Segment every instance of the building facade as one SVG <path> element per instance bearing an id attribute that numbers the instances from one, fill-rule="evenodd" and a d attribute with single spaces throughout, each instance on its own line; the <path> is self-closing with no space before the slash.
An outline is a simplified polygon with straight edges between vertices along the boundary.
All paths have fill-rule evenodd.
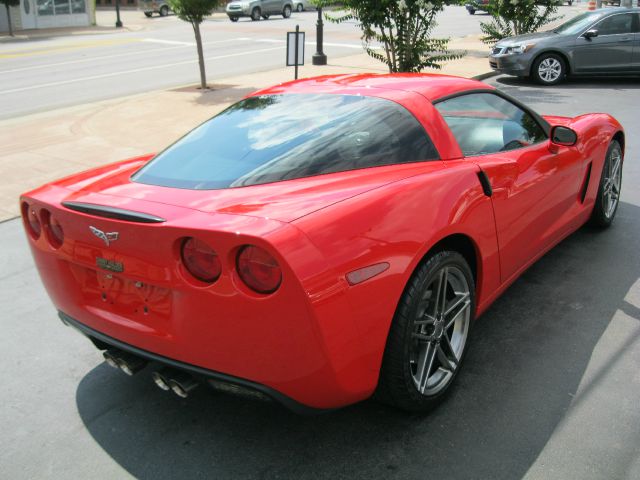
<path id="1" fill-rule="evenodd" d="M 11 20 L 14 31 L 33 29 L 65 27 L 80 26 L 91 26 L 93 15 L 93 0 L 20 0 L 20 6 L 11 7 Z M 0 33 L 9 31 L 6 10 L 3 4 L 0 10 Z"/>

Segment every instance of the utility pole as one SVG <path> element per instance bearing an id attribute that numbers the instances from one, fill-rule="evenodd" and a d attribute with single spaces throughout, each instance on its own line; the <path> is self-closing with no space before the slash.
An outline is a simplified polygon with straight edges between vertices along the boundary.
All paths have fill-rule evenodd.
<path id="1" fill-rule="evenodd" d="M 318 18 L 316 28 L 316 36 L 317 50 L 312 57 L 312 65 L 327 65 L 327 57 L 323 50 L 323 30 L 322 11 L 322 7 L 318 6 L 317 8 L 318 14 Z"/>

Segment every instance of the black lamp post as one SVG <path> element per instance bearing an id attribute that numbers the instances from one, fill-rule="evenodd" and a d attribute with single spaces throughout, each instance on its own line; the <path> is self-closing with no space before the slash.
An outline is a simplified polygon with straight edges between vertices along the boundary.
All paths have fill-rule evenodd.
<path id="1" fill-rule="evenodd" d="M 313 54 L 312 59 L 312 65 L 327 65 L 327 57 L 323 51 L 323 30 L 322 11 L 322 7 L 317 7 L 318 14 L 318 18 L 317 22 L 316 31 L 317 51 Z"/>
<path id="2" fill-rule="evenodd" d="M 116 9 L 117 19 L 115 24 L 116 28 L 120 28 L 123 26 L 122 22 L 120 18 L 120 0 L 116 0 Z"/>

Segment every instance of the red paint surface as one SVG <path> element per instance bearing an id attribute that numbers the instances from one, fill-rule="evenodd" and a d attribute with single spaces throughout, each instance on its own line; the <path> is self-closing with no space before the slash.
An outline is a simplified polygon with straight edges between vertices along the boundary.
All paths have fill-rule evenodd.
<path id="1" fill-rule="evenodd" d="M 276 86 L 255 94 L 316 92 L 370 95 L 390 99 L 409 109 L 424 126 L 442 156 L 440 161 L 381 167 L 225 190 L 194 191 L 131 183 L 129 176 L 152 157 L 141 157 L 69 177 L 24 194 L 22 198 L 41 216 L 45 208 L 64 230 L 64 245 L 53 249 L 45 235 L 27 236 L 40 276 L 56 308 L 92 328 L 124 342 L 173 359 L 264 384 L 308 406 L 326 408 L 342 406 L 369 397 L 376 386 L 387 335 L 399 298 L 413 271 L 434 245 L 450 235 L 464 235 L 475 245 L 478 315 L 525 269 L 560 240 L 584 223 L 592 210 L 608 142 L 622 127 L 606 114 L 545 118 L 552 124 L 565 124 L 579 133 L 576 147 L 554 147 L 547 142 L 515 151 L 465 159 L 432 100 L 471 89 L 492 88 L 474 80 L 434 75 L 354 75 L 315 78 Z M 282 269 L 282 284 L 274 294 L 259 295 L 243 284 L 236 271 L 236 257 L 241 246 L 258 245 L 275 257 Z M 193 278 L 180 263 L 180 247 L 184 237 L 193 237 L 209 243 L 219 255 L 223 272 L 211 286 Z M 95 217 L 66 209 L 60 202 L 68 200 L 99 204 L 153 214 L 168 220 L 161 224 L 140 224 Z M 348 284 L 345 274 L 382 262 L 390 267 L 357 285 Z M 97 256 L 124 264 L 125 272 L 112 274 L 96 267 Z M 89 225 L 120 235 L 109 247 L 89 232 Z M 477 176 L 481 167 L 487 173 L 495 193 L 490 199 L 483 192 Z M 589 162 L 593 165 L 585 202 L 579 200 Z"/>

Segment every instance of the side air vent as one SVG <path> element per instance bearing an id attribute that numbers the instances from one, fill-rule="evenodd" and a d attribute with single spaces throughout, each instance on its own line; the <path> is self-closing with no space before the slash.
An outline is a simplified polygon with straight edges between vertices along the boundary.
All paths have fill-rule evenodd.
<path id="1" fill-rule="evenodd" d="M 150 214 L 112 207 L 80 202 L 66 201 L 61 204 L 68 209 L 95 216 L 115 219 L 125 221 L 140 223 L 161 223 L 166 221 L 166 219 Z"/>
<path id="2" fill-rule="evenodd" d="M 590 162 L 588 166 L 580 197 L 580 202 L 583 203 L 585 199 L 588 187 L 590 182 L 590 178 L 592 166 L 592 162 Z"/>

